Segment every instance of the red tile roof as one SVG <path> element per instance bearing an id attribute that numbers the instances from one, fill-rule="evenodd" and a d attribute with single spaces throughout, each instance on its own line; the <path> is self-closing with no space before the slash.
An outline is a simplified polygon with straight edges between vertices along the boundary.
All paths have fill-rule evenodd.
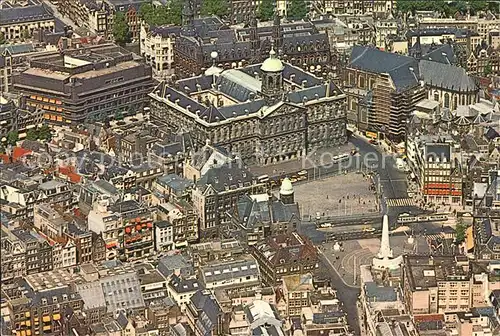
<path id="1" fill-rule="evenodd" d="M 23 157 L 32 153 L 32 151 L 21 147 L 14 147 L 11 154 L 12 158 L 12 162 L 16 162 Z M 0 157 L 4 163 L 10 163 L 10 160 L 9 155 L 5 154 L 1 154 Z"/>
<path id="2" fill-rule="evenodd" d="M 417 322 L 421 322 L 440 321 L 444 321 L 444 315 L 440 314 L 428 314 L 424 315 L 415 315 L 414 317 L 414 321 Z"/>

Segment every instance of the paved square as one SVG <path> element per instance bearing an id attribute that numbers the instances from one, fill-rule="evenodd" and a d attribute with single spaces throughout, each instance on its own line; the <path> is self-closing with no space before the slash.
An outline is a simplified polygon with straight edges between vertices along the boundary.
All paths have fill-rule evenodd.
<path id="1" fill-rule="evenodd" d="M 353 173 L 348 173 L 350 174 L 334 176 L 323 179 L 301 183 L 294 185 L 295 197 L 295 201 L 298 202 L 303 216 L 311 216 L 315 217 L 318 212 L 322 216 L 340 216 L 362 214 L 378 212 L 378 207 L 375 194 L 369 188 L 371 181 L 369 177 L 365 177 L 361 174 Z"/>

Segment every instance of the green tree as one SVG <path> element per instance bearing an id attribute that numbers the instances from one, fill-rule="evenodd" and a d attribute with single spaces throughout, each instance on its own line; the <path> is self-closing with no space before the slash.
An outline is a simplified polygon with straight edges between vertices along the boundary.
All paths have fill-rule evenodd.
<path id="1" fill-rule="evenodd" d="M 131 38 L 130 34 L 129 27 L 126 21 L 125 14 L 121 12 L 116 12 L 114 16 L 114 20 L 112 32 L 115 40 L 118 44 L 123 45 L 130 42 Z"/>
<path id="2" fill-rule="evenodd" d="M 117 120 L 122 120 L 124 119 L 122 111 L 118 110 L 115 112 L 114 119 Z"/>
<path id="3" fill-rule="evenodd" d="M 260 20 L 265 21 L 271 20 L 274 14 L 275 6 L 275 1 L 271 0 L 262 0 L 259 7 L 258 15 Z"/>
<path id="4" fill-rule="evenodd" d="M 7 144 L 12 145 L 10 146 L 14 146 L 16 145 L 18 140 L 19 140 L 19 135 L 17 131 L 12 131 L 7 134 Z"/>
<path id="5" fill-rule="evenodd" d="M 480 11 L 487 11 L 489 7 L 487 1 L 477 0 L 473 0 L 475 1 L 470 1 L 468 2 L 470 7 L 471 13 L 473 15 Z"/>
<path id="6" fill-rule="evenodd" d="M 139 15 L 142 20 L 151 25 L 153 20 L 154 14 L 154 8 L 152 4 L 150 3 L 144 2 L 146 3 L 142 3 L 139 9 Z"/>
<path id="7" fill-rule="evenodd" d="M 38 138 L 41 140 L 51 141 L 52 137 L 52 132 L 51 128 L 47 125 L 43 125 L 38 131 Z"/>
<path id="8" fill-rule="evenodd" d="M 484 76 L 488 76 L 489 75 L 493 72 L 491 64 L 488 62 L 484 69 Z"/>
<path id="9" fill-rule="evenodd" d="M 456 243 L 460 244 L 461 243 L 465 240 L 466 235 L 467 225 L 462 222 L 464 221 L 460 220 L 459 220 L 456 225 L 455 232 L 455 237 Z"/>
<path id="10" fill-rule="evenodd" d="M 200 11 L 202 16 L 206 16 L 215 15 L 222 17 L 226 15 L 228 11 L 228 4 L 226 0 L 203 0 L 202 3 Z"/>
<path id="11" fill-rule="evenodd" d="M 290 19 L 295 20 L 299 20 L 303 19 L 307 16 L 308 10 L 305 0 L 291 0 L 289 9 L 288 9 L 287 13 L 287 17 Z"/>
<path id="12" fill-rule="evenodd" d="M 182 20 L 182 11 L 184 3 L 183 0 L 171 0 L 169 4 L 169 15 L 170 21 L 169 23 L 176 25 L 180 25 Z"/>
<path id="13" fill-rule="evenodd" d="M 0 32 L 0 44 L 4 44 L 6 43 L 5 34 L 2 32 Z"/>
<path id="14" fill-rule="evenodd" d="M 32 128 L 27 132 L 26 137 L 27 140 L 37 140 L 39 136 L 38 130 L 36 128 Z"/>

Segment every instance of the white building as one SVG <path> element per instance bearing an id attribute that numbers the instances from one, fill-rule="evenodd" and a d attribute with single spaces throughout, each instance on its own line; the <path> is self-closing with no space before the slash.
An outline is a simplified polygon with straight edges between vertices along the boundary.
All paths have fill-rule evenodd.
<path id="1" fill-rule="evenodd" d="M 260 300 L 256 300 L 251 304 L 244 307 L 243 310 L 235 310 L 231 319 L 229 326 L 229 331 L 232 336 L 263 335 L 285 336 L 283 329 L 283 323 L 276 310 L 267 302 Z"/>
<path id="2" fill-rule="evenodd" d="M 164 78 L 173 74 L 174 70 L 173 66 L 174 60 L 174 53 L 173 49 L 175 41 L 175 36 L 179 34 L 180 30 L 180 26 L 162 26 L 150 28 L 146 23 L 142 23 L 140 31 L 140 50 L 141 56 L 145 58 L 146 63 L 152 67 L 153 73 L 156 77 Z"/>
<path id="3" fill-rule="evenodd" d="M 174 245 L 174 237 L 173 226 L 170 222 L 166 221 L 160 221 L 155 223 L 155 250 L 158 251 L 172 250 Z"/>
<path id="4" fill-rule="evenodd" d="M 242 288 L 255 289 L 260 288 L 260 271 L 256 260 L 250 255 L 245 255 L 240 258 L 229 260 L 220 260 L 200 267 L 200 280 L 206 289 L 217 290 L 215 289 L 229 288 L 233 289 L 238 288 Z"/>
<path id="5" fill-rule="evenodd" d="M 190 301 L 191 297 L 201 288 L 196 278 L 185 279 L 182 277 L 173 274 L 168 284 L 167 289 L 168 296 L 174 300 L 181 309 L 181 311 L 185 311 L 187 305 Z"/>
<path id="6" fill-rule="evenodd" d="M 75 244 L 70 240 L 65 243 L 58 243 L 54 245 L 53 252 L 53 263 L 54 269 L 72 267 L 77 265 L 77 249 Z"/>

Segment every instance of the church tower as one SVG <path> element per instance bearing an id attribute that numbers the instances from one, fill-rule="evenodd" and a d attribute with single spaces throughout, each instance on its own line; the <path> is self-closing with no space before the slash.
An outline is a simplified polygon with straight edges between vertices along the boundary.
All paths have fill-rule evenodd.
<path id="1" fill-rule="evenodd" d="M 284 204 L 293 204 L 294 202 L 294 192 L 292 184 L 289 178 L 288 179 L 287 177 L 283 179 L 280 189 L 280 199 L 283 203 Z"/>
<path id="2" fill-rule="evenodd" d="M 268 57 L 262 64 L 260 69 L 262 73 L 262 93 L 265 97 L 268 106 L 274 105 L 276 103 L 281 99 L 283 92 L 283 74 L 284 66 L 280 59 L 276 56 L 276 52 L 272 48 Z"/>
<path id="3" fill-rule="evenodd" d="M 182 31 L 183 35 L 187 36 L 191 36 L 194 35 L 194 12 L 192 7 L 191 0 L 185 0 L 184 5 L 182 12 Z"/>
<path id="4" fill-rule="evenodd" d="M 275 42 L 275 47 L 277 50 L 279 56 L 282 51 L 283 43 L 283 37 L 281 23 L 281 19 L 277 11 L 277 9 L 274 14 L 273 34 L 274 44 Z"/>
<path id="5" fill-rule="evenodd" d="M 260 61 L 260 42 L 257 31 L 258 25 L 257 19 L 254 13 L 251 14 L 249 25 L 250 29 L 249 30 L 249 36 L 250 40 L 252 57 L 254 62 L 256 62 Z"/>

